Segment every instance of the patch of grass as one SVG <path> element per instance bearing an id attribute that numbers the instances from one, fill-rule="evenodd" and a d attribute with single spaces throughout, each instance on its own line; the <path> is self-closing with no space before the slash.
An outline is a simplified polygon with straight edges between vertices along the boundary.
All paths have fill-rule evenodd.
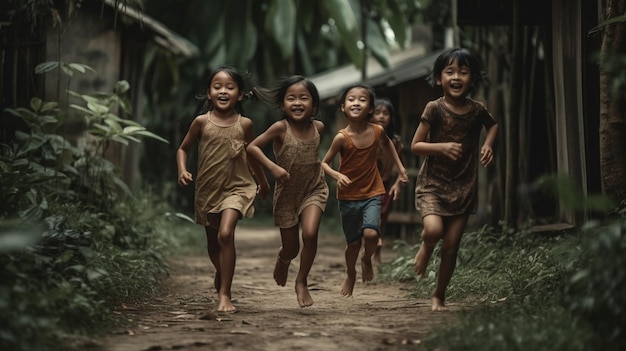
<path id="1" fill-rule="evenodd" d="M 498 232 L 486 227 L 476 232 L 465 234 L 459 254 L 457 267 L 447 291 L 447 300 L 475 306 L 462 312 L 458 323 L 435 331 L 418 349 L 468 350 L 582 350 L 597 349 L 617 350 L 626 347 L 626 336 L 623 330 L 626 301 L 623 293 L 626 289 L 626 276 L 624 269 L 626 253 L 626 223 L 623 219 L 613 224 L 582 229 L 571 233 L 543 234 Z M 417 282 L 413 270 L 413 258 L 420 245 L 409 245 L 400 241 L 394 246 L 399 255 L 394 261 L 380 266 L 380 280 L 416 281 L 411 294 L 424 299 L 430 297 L 435 286 L 439 261 L 439 245 L 435 251 L 424 278 Z"/>

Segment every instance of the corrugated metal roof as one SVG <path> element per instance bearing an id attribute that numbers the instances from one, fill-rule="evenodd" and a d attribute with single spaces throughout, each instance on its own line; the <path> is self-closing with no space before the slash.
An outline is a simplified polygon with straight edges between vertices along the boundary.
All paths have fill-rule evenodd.
<path id="1" fill-rule="evenodd" d="M 426 49 L 420 45 L 392 54 L 390 60 L 390 67 L 386 68 L 379 65 L 373 58 L 369 60 L 367 69 L 368 77 L 364 83 L 374 86 L 386 85 L 387 86 L 394 86 L 409 80 L 424 77 L 428 75 L 436 58 L 443 51 L 438 51 L 431 53 L 427 53 Z M 363 81 L 361 78 L 361 72 L 353 65 L 347 65 L 310 77 L 318 89 L 321 99 L 324 100 L 338 96 L 346 87 Z"/>

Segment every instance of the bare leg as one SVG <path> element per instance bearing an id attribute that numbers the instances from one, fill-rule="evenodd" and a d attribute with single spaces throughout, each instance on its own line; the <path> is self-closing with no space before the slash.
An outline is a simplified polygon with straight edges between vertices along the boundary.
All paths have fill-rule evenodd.
<path id="1" fill-rule="evenodd" d="M 380 265 L 382 261 L 381 252 L 382 252 L 383 244 L 383 238 L 385 235 L 386 228 L 387 224 L 388 213 L 382 214 L 381 212 L 380 234 L 377 242 L 377 246 L 375 252 L 373 256 L 374 263 Z"/>
<path id="2" fill-rule="evenodd" d="M 379 236 L 377 231 L 373 229 L 369 228 L 365 228 L 363 231 L 364 244 L 365 248 L 361 260 L 362 278 L 363 282 L 367 282 L 372 280 L 374 276 L 373 268 L 371 259 L 376 249 Z"/>
<path id="3" fill-rule="evenodd" d="M 355 267 L 361 245 L 361 240 L 357 240 L 348 244 L 347 245 L 345 251 L 345 257 L 347 272 L 347 276 L 342 285 L 341 291 L 343 296 L 348 297 L 352 296 L 353 291 L 356 280 L 356 267 Z"/>
<path id="4" fill-rule="evenodd" d="M 214 287 L 217 293 L 219 293 L 221 281 L 220 267 L 219 262 L 219 257 L 220 251 L 219 244 L 217 238 L 217 230 L 206 226 L 205 228 L 205 232 L 207 240 L 207 249 L 209 257 L 212 263 L 216 270 L 214 281 Z"/>
<path id="5" fill-rule="evenodd" d="M 236 261 L 236 253 L 234 236 L 235 228 L 239 218 L 239 212 L 232 209 L 225 209 L 222 214 L 219 230 L 217 235 L 220 248 L 220 253 L 219 257 L 221 280 L 219 292 L 219 300 L 217 312 L 233 312 L 237 309 L 232 305 L 231 298 L 231 289 L 234 273 Z"/>
<path id="6" fill-rule="evenodd" d="M 468 219 L 467 215 L 445 218 L 445 232 L 442 243 L 441 252 L 441 260 L 436 288 L 433 293 L 432 302 L 432 311 L 441 311 L 446 309 L 445 304 L 445 292 L 456 267 L 457 255 L 464 230 Z"/>
<path id="7" fill-rule="evenodd" d="M 302 236 L 303 247 L 300 256 L 300 268 L 296 280 L 295 288 L 298 302 L 301 307 L 307 307 L 313 305 L 314 302 L 308 290 L 308 281 L 307 279 L 313 264 L 317 251 L 319 226 L 322 215 L 322 211 L 318 206 L 312 205 L 305 208 L 301 216 Z"/>
<path id="8" fill-rule="evenodd" d="M 296 257 L 299 251 L 299 231 L 298 224 L 289 228 L 280 228 L 282 246 L 278 254 L 273 274 L 274 279 L 279 286 L 285 286 L 287 280 L 289 267 L 292 259 Z"/>
<path id="9" fill-rule="evenodd" d="M 443 236 L 443 221 L 441 217 L 436 215 L 428 215 L 423 218 L 423 224 L 424 228 L 422 232 L 422 243 L 414 259 L 414 269 L 417 275 L 421 277 L 425 274 L 427 266 L 433 251 L 437 243 Z"/>
<path id="10" fill-rule="evenodd" d="M 282 258 L 283 254 L 283 246 L 279 250 L 274 268 L 273 275 L 275 282 L 280 286 L 285 286 L 287 280 L 289 267 L 292 260 Z"/>

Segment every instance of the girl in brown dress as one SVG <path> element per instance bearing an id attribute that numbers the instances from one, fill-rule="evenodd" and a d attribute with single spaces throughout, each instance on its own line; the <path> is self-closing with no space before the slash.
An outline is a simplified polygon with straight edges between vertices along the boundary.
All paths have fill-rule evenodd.
<path id="1" fill-rule="evenodd" d="M 300 307 L 307 307 L 313 305 L 313 300 L 308 290 L 307 278 L 316 255 L 318 234 L 321 217 L 326 205 L 329 191 L 321 165 L 319 154 L 320 137 L 325 125 L 320 121 L 314 119 L 319 106 L 319 94 L 314 84 L 309 80 L 301 76 L 292 76 L 285 79 L 273 90 L 259 88 L 255 91 L 262 98 L 272 102 L 283 111 L 285 118 L 272 124 L 266 131 L 258 136 L 247 148 L 247 152 L 271 172 L 275 180 L 273 203 L 274 222 L 280 229 L 282 245 L 278 253 L 273 276 L 277 284 L 284 287 L 287 280 L 289 265 L 299 252 L 300 237 L 299 232 L 301 226 L 303 247 L 300 258 L 300 268 L 295 281 L 295 290 Z M 273 143 L 275 162 L 271 161 L 261 150 L 269 141 Z"/>
<path id="2" fill-rule="evenodd" d="M 239 72 L 226 66 L 216 69 L 209 78 L 206 93 L 206 112 L 199 114 L 193 121 L 176 154 L 178 170 L 178 183 L 184 187 L 194 181 L 192 173 L 187 170 L 188 151 L 194 143 L 198 142 L 198 153 L 197 174 L 195 182 L 195 221 L 205 227 L 209 257 L 216 270 L 214 285 L 219 295 L 218 312 L 232 312 L 236 310 L 231 301 L 231 287 L 234 273 L 236 257 L 234 234 L 236 225 L 243 216 L 252 217 L 254 213 L 253 202 L 257 193 L 257 185 L 250 167 L 259 182 L 258 193 L 263 198 L 269 193 L 269 185 L 261 167 L 255 160 L 248 161 L 244 145 L 254 139 L 252 121 L 242 115 L 243 79 Z"/>
<path id="3" fill-rule="evenodd" d="M 414 260 L 415 271 L 419 277 L 424 275 L 428 262 L 436 244 L 441 240 L 441 260 L 436 286 L 432 296 L 432 311 L 445 310 L 445 293 L 456 265 L 457 254 L 461 240 L 469 215 L 476 212 L 477 202 L 477 184 L 478 162 L 486 167 L 494 161 L 492 146 L 495 140 L 498 128 L 498 124 L 483 104 L 468 97 L 473 88 L 483 80 L 482 69 L 477 58 L 468 49 L 451 49 L 441 54 L 435 61 L 431 79 L 443 89 L 443 97 L 428 103 L 423 112 L 418 126 L 411 143 L 411 153 L 425 157 L 419 172 L 415 190 L 417 211 L 421 212 L 423 220 L 422 242 Z M 484 143 L 479 147 L 479 140 L 482 128 L 486 133 Z"/>

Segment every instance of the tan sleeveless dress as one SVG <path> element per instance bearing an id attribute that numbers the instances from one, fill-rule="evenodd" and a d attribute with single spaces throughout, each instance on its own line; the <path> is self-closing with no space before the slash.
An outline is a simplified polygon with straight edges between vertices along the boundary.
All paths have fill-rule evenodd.
<path id="1" fill-rule="evenodd" d="M 289 123 L 287 123 L 286 133 L 282 147 L 278 151 L 274 146 L 274 152 L 277 164 L 286 170 L 291 175 L 288 183 L 276 183 L 273 199 L 274 224 L 280 228 L 290 228 L 298 223 L 300 214 L 307 206 L 316 205 L 324 212 L 329 192 L 319 156 L 320 135 L 316 127 L 314 139 L 301 139 L 292 134 Z"/>
<path id="2" fill-rule="evenodd" d="M 233 125 L 221 126 L 213 123 L 209 112 L 207 123 L 202 131 L 198 145 L 198 159 L 197 174 L 195 182 L 195 220 L 199 224 L 216 228 L 219 226 L 220 213 L 226 209 L 234 209 L 240 212 L 240 216 L 251 217 L 255 214 L 253 204 L 256 194 L 256 183 L 248 167 L 247 156 L 245 149 L 244 131 L 240 123 L 241 115 Z"/>

